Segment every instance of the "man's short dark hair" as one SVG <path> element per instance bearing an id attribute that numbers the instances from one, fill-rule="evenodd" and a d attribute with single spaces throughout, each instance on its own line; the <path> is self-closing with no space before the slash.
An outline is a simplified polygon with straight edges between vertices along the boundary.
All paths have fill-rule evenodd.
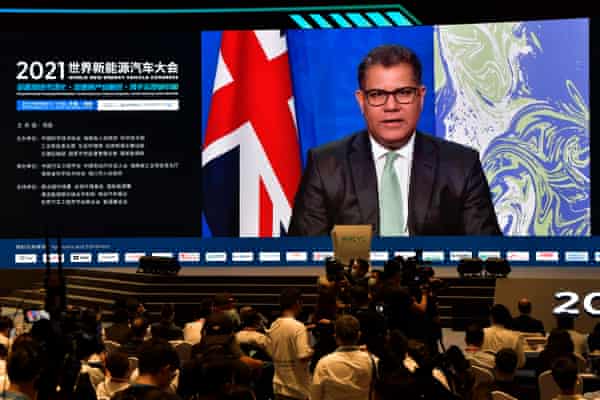
<path id="1" fill-rule="evenodd" d="M 31 383 L 39 376 L 41 369 L 41 356 L 35 342 L 23 342 L 14 345 L 7 361 L 7 371 L 10 381 L 16 383 Z"/>
<path id="2" fill-rule="evenodd" d="M 496 369 L 501 372 L 508 374 L 513 374 L 516 369 L 518 361 L 518 357 L 516 353 L 513 349 L 507 348 L 502 349 L 496 354 L 495 359 Z"/>
<path id="3" fill-rule="evenodd" d="M 290 309 L 301 301 L 301 291 L 296 288 L 286 288 L 281 291 L 280 297 L 280 304 L 281 310 L 286 310 Z"/>
<path id="4" fill-rule="evenodd" d="M 506 328 L 510 328 L 512 321 L 512 317 L 507 307 L 501 304 L 494 304 L 490 311 L 490 315 L 494 323 L 504 326 Z"/>
<path id="5" fill-rule="evenodd" d="M 161 320 L 165 321 L 174 319 L 175 311 L 174 305 L 169 303 L 164 303 L 161 309 Z"/>
<path id="6" fill-rule="evenodd" d="M 129 314 L 126 308 L 116 308 L 113 314 L 113 319 L 114 323 L 125 323 L 129 321 Z"/>
<path id="7" fill-rule="evenodd" d="M 110 373 L 112 377 L 123 379 L 128 377 L 128 374 L 130 367 L 128 356 L 127 354 L 121 351 L 114 351 L 109 353 L 106 360 L 106 368 Z"/>
<path id="8" fill-rule="evenodd" d="M 526 299 L 523 299 L 518 302 L 518 308 L 520 313 L 523 314 L 530 314 L 532 309 L 532 305 L 530 301 Z"/>
<path id="9" fill-rule="evenodd" d="M 350 290 L 350 296 L 352 304 L 357 306 L 361 306 L 369 303 L 369 293 L 368 288 L 363 285 L 353 285 Z"/>
<path id="10" fill-rule="evenodd" d="M 179 367 L 179 359 L 176 351 L 167 341 L 160 339 L 155 339 L 144 342 L 140 347 L 138 353 L 138 366 L 140 374 L 157 374 L 164 366 L 170 366 L 175 369 Z"/>
<path id="11" fill-rule="evenodd" d="M 335 333 L 337 338 L 342 342 L 346 344 L 354 344 L 358 341 L 360 332 L 360 324 L 357 318 L 353 316 L 349 315 L 343 315 L 336 319 L 335 326 Z"/>
<path id="12" fill-rule="evenodd" d="M 253 308 L 248 308 L 244 309 L 240 312 L 241 326 L 244 328 L 249 327 L 256 327 L 260 326 L 261 321 L 261 317 L 257 310 Z"/>
<path id="13" fill-rule="evenodd" d="M 578 371 L 576 361 L 571 357 L 561 357 L 556 359 L 552 365 L 552 375 L 555 381 L 559 387 L 562 391 L 570 391 L 574 389 L 577 381 L 577 375 Z"/>
<path id="14" fill-rule="evenodd" d="M 484 332 L 482 326 L 476 323 L 472 323 L 467 326 L 465 333 L 465 341 L 468 345 L 472 345 L 481 346 L 484 340 Z"/>
<path id="15" fill-rule="evenodd" d="M 570 315 L 559 315 L 556 317 L 557 321 L 557 327 L 558 329 L 569 330 L 573 330 L 574 328 L 575 317 L 574 317 Z"/>
<path id="16" fill-rule="evenodd" d="M 366 71 L 370 66 L 380 65 L 387 68 L 401 64 L 408 64 L 412 66 L 414 79 L 417 84 L 421 84 L 422 76 L 422 66 L 420 61 L 416 54 L 411 49 L 398 45 L 381 45 L 371 50 L 361 62 L 358 68 L 358 81 L 360 89 L 364 89 L 364 82 Z"/>
<path id="17" fill-rule="evenodd" d="M 7 330 L 9 330 L 13 328 L 13 322 L 11 318 L 7 316 L 0 316 L 0 331 Z"/>
<path id="18" fill-rule="evenodd" d="M 386 353 L 395 355 L 399 359 L 404 360 L 405 355 L 408 351 L 408 340 L 404 333 L 397 329 L 395 329 L 390 331 L 386 341 L 385 348 Z"/>
<path id="19" fill-rule="evenodd" d="M 397 256 L 389 260 L 384 263 L 383 278 L 385 280 L 390 280 L 398 276 L 404 270 L 405 264 L 404 258 L 400 256 Z"/>

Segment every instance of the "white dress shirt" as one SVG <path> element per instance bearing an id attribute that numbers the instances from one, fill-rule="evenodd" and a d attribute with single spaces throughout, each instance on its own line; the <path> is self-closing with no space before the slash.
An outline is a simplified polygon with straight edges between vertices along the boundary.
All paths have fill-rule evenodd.
<path id="1" fill-rule="evenodd" d="M 402 228 L 403 236 L 408 236 L 408 204 L 410 184 L 411 171 L 414 148 L 415 132 L 408 141 L 402 148 L 395 150 L 388 150 L 372 138 L 371 134 L 369 136 L 377 178 L 378 193 L 379 192 L 380 184 L 386 160 L 386 154 L 391 151 L 399 155 L 394 162 L 394 168 L 400 184 L 400 188 L 402 195 L 402 208 L 404 219 L 404 225 Z"/>
<path id="2" fill-rule="evenodd" d="M 358 346 L 341 346 L 336 351 L 321 358 L 318 362 L 315 369 L 311 386 L 310 396 L 310 400 L 368 400 L 372 385 L 373 373 L 373 365 L 377 363 L 376 358 L 365 351 L 360 350 Z"/>

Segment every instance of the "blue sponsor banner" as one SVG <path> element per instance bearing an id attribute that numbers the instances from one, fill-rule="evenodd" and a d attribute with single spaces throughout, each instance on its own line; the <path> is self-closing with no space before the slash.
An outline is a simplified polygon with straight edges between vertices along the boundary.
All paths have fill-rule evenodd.
<path id="1" fill-rule="evenodd" d="M 182 266 L 276 266 L 323 265 L 323 259 L 320 255 L 333 251 L 330 237 L 296 238 L 172 238 L 64 238 L 61 243 L 65 267 L 93 267 L 136 266 L 139 255 L 168 254 L 179 259 Z M 468 237 L 468 247 L 464 237 L 404 237 L 400 238 L 373 238 L 371 249 L 374 254 L 402 254 L 419 250 L 437 256 L 430 260 L 434 265 L 453 266 L 458 262 L 450 255 L 456 252 L 470 252 L 474 255 L 498 253 L 504 259 L 517 252 L 530 252 L 535 255 L 556 252 L 560 257 L 551 259 L 547 257 L 531 257 L 529 261 L 516 264 L 531 266 L 556 266 L 561 260 L 569 265 L 588 266 L 600 266 L 600 257 L 588 257 L 598 249 L 599 237 L 578 238 L 554 237 L 541 238 L 525 237 Z M 45 248 L 43 239 L 1 239 L 0 244 L 0 268 L 30 268 L 43 266 Z M 51 260 L 58 261 L 56 240 L 51 240 Z M 375 257 L 373 265 L 382 265 L 385 261 L 383 257 Z"/>

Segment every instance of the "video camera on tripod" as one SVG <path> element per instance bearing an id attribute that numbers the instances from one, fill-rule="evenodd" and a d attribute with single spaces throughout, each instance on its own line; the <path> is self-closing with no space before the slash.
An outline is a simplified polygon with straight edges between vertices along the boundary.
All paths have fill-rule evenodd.
<path id="1" fill-rule="evenodd" d="M 328 281 L 332 282 L 336 282 L 347 281 L 351 283 L 354 281 L 351 274 L 350 267 L 345 265 L 341 261 L 334 257 L 328 257 L 325 262 L 326 273 L 326 277 Z"/>
<path id="2" fill-rule="evenodd" d="M 431 266 L 427 265 L 427 262 L 422 262 L 422 251 L 417 249 L 417 254 L 416 256 L 403 259 L 401 274 L 401 285 L 408 287 L 411 291 L 419 289 L 420 290 L 427 290 L 436 293 L 440 290 L 447 288 L 448 286 L 446 282 L 440 279 L 435 278 L 435 272 Z"/>

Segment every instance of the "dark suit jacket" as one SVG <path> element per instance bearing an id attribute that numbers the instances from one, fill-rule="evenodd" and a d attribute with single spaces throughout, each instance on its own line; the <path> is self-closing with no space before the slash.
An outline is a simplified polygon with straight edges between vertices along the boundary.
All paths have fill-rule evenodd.
<path id="1" fill-rule="evenodd" d="M 417 132 L 415 139 L 408 202 L 408 229 L 410 235 L 501 235 L 491 199 L 488 184 L 482 169 L 478 154 L 475 150 Z M 296 196 L 288 234 L 294 236 L 328 235 L 335 224 L 371 224 L 375 233 L 379 234 L 379 208 L 376 172 L 368 132 L 364 131 L 309 151 L 305 170 Z"/>
<path id="2" fill-rule="evenodd" d="M 105 329 L 105 333 L 106 339 L 117 342 L 123 344 L 127 342 L 132 335 L 132 331 L 127 322 L 117 323 Z"/>
<path id="3" fill-rule="evenodd" d="M 543 322 L 528 315 L 521 315 L 518 317 L 514 318 L 511 328 L 512 330 L 529 333 L 538 333 L 545 334 Z"/>
<path id="4" fill-rule="evenodd" d="M 159 322 L 151 324 L 151 331 L 152 337 L 161 338 L 169 341 L 172 340 L 183 340 L 183 330 L 177 326 L 173 323 L 167 324 Z"/>

